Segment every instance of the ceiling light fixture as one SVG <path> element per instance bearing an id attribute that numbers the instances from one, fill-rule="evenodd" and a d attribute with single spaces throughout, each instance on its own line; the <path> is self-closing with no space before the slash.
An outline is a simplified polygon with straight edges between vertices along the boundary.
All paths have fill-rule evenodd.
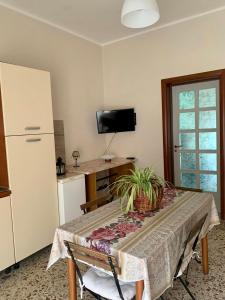
<path id="1" fill-rule="evenodd" d="M 121 23 L 125 26 L 129 28 L 144 28 L 149 26 L 155 23 L 159 20 L 160 17 L 159 10 L 156 0 L 125 0 L 122 8 L 121 17 Z"/>

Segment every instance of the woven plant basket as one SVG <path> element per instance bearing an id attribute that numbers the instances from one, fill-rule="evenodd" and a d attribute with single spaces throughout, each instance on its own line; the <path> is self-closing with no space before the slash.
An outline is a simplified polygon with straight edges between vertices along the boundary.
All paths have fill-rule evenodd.
<path id="1" fill-rule="evenodd" d="M 163 196 L 163 188 L 159 190 L 159 194 L 157 200 L 153 202 L 149 200 L 150 199 L 142 194 L 136 197 L 135 202 L 134 200 L 134 205 L 137 211 L 143 213 L 151 211 L 157 210 L 161 207 L 160 206 Z"/>

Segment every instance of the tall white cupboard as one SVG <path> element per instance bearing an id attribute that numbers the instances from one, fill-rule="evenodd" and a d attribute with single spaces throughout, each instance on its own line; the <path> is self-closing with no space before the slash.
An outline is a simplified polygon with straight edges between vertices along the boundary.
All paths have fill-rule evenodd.
<path id="1" fill-rule="evenodd" d="M 4 63 L 0 63 L 1 102 L 2 102 L 3 118 L 8 169 L 9 183 L 9 187 L 11 191 L 11 209 L 15 257 L 16 262 L 21 260 L 48 245 L 52 242 L 55 229 L 58 225 L 59 221 L 58 214 L 57 189 L 55 162 L 55 153 L 53 127 L 52 102 L 51 95 L 50 75 L 48 72 Z"/>

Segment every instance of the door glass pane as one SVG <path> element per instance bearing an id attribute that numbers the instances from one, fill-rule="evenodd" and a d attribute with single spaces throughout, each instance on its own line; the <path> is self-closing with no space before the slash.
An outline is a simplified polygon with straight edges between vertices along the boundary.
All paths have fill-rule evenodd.
<path id="1" fill-rule="evenodd" d="M 181 173 L 181 183 L 183 187 L 187 187 L 194 188 L 196 187 L 196 174 L 192 173 Z"/>
<path id="2" fill-rule="evenodd" d="M 195 106 L 195 92 L 193 91 L 184 91 L 179 93 L 179 109 L 193 109 Z"/>
<path id="3" fill-rule="evenodd" d="M 216 128 L 216 111 L 214 110 L 210 111 L 200 111 L 199 114 L 199 128 L 201 129 L 212 128 Z"/>
<path id="4" fill-rule="evenodd" d="M 203 89 L 199 91 L 199 106 L 200 108 L 205 107 L 212 107 L 216 106 L 216 88 L 211 88 L 209 89 Z"/>
<path id="5" fill-rule="evenodd" d="M 200 153 L 199 156 L 200 170 L 217 171 L 217 154 L 215 153 Z"/>
<path id="6" fill-rule="evenodd" d="M 204 191 L 211 192 L 217 192 L 217 175 L 215 174 L 200 174 L 200 188 L 204 190 Z"/>
<path id="7" fill-rule="evenodd" d="M 195 141 L 195 133 L 180 133 L 179 138 L 179 142 L 181 146 L 182 144 L 182 149 L 194 150 L 196 148 L 195 143 L 196 139 Z"/>
<path id="8" fill-rule="evenodd" d="M 180 155 L 180 165 L 181 169 L 196 169 L 196 154 L 194 153 L 181 152 Z"/>
<path id="9" fill-rule="evenodd" d="M 191 129 L 195 129 L 195 112 L 188 112 L 184 113 L 180 113 L 179 116 L 179 128 L 180 130 Z"/>
<path id="10" fill-rule="evenodd" d="M 217 148 L 217 143 L 216 132 L 201 132 L 203 133 L 199 133 L 199 149 L 202 150 L 216 150 Z"/>

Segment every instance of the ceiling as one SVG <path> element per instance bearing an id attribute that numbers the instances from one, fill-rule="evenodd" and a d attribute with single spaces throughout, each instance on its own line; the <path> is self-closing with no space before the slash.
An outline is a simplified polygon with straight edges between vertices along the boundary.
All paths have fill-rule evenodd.
<path id="1" fill-rule="evenodd" d="M 137 34 L 143 33 L 146 29 L 129 29 L 122 26 L 120 22 L 120 14 L 123 0 L 0 0 L 0 4 L 24 14 L 54 26 L 102 45 Z M 225 0 L 157 0 L 159 6 L 161 17 L 157 23 L 147 29 L 156 29 L 160 26 L 166 26 L 183 20 L 219 10 L 225 9 Z"/>

